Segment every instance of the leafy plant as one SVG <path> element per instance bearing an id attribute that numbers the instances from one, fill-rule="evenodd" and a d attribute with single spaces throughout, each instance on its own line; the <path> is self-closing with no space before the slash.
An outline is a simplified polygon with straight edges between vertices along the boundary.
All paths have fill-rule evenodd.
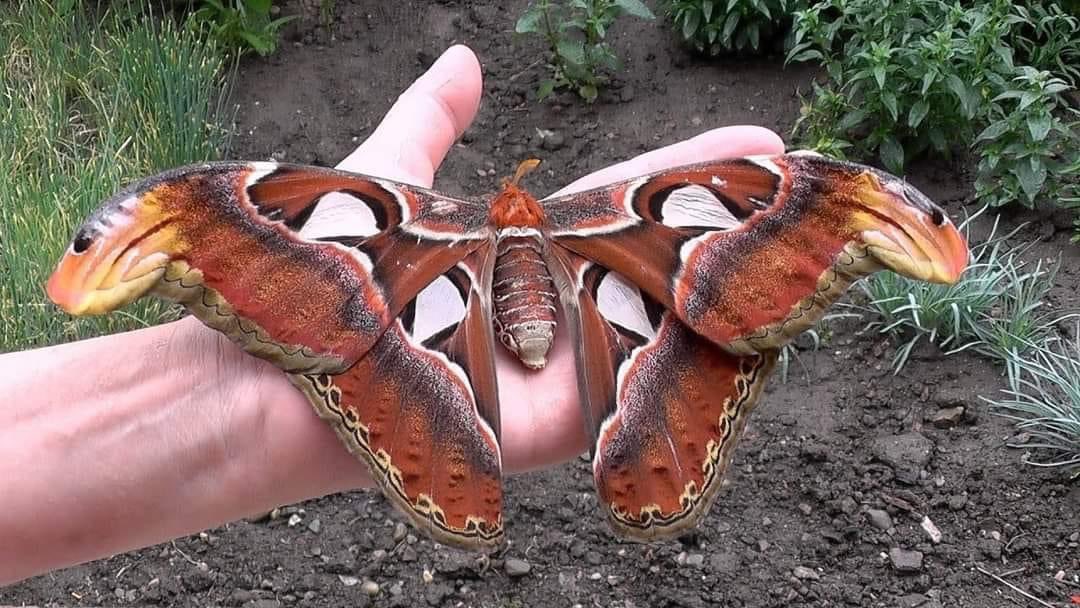
<path id="1" fill-rule="evenodd" d="M 846 136 L 862 157 L 876 152 L 889 171 L 902 172 L 906 160 L 930 148 L 946 156 L 957 141 L 969 141 L 974 134 L 974 120 L 980 108 L 980 96 L 1001 57 L 994 45 L 1008 30 L 1008 22 L 986 18 L 987 7 L 966 9 L 938 0 L 928 2 L 852 0 L 824 0 L 795 15 L 794 44 L 788 61 L 823 61 L 831 82 L 824 89 L 847 100 L 845 106 L 813 105 L 808 112 L 826 112 L 817 122 L 835 125 L 835 134 Z"/>
<path id="2" fill-rule="evenodd" d="M 45 2 L 26 1 L 0 5 L 0 165 L 0 302 L 0 351 L 26 348 L 135 328 L 176 317 L 174 307 L 150 300 L 133 304 L 124 315 L 73 319 L 59 312 L 45 297 L 42 286 L 78 223 L 125 182 L 159 169 L 219 157 L 228 144 L 228 132 L 220 127 L 230 119 L 223 110 L 223 59 L 217 45 L 198 32 L 136 12 L 111 13 L 91 22 L 89 3 L 71 0 L 58 11 Z"/>
<path id="3" fill-rule="evenodd" d="M 1040 49 L 1047 47 L 1062 58 L 1080 53 L 1080 34 L 1067 29 L 1076 19 L 1055 8 L 1037 7 L 1041 3 L 998 0 L 970 4 L 956 0 L 893 0 L 886 2 L 866 0 L 822 0 L 797 13 L 789 61 L 820 61 L 826 69 L 827 83 L 815 85 L 813 97 L 805 104 L 796 128 L 805 145 L 830 152 L 845 151 L 861 159 L 876 155 L 891 172 L 902 172 L 907 161 L 927 153 L 945 156 L 970 145 L 979 156 L 976 189 L 983 202 L 997 206 L 1015 201 L 1033 207 L 1039 199 L 1063 203 L 1078 199 L 1078 123 L 1069 118 L 1076 115 L 1062 95 L 1069 87 L 1068 82 L 1043 69 L 1016 63 L 1017 57 L 1039 62 L 1070 78 L 1077 68 L 1066 60 L 1064 67 Z"/>
<path id="4" fill-rule="evenodd" d="M 804 0 L 668 0 L 666 11 L 684 41 L 697 51 L 712 55 L 718 55 L 725 52 L 762 52 L 765 43 L 784 33 L 789 27 L 791 20 L 790 13 L 804 5 Z"/>
<path id="5" fill-rule="evenodd" d="M 203 6 L 192 14 L 192 22 L 198 24 L 206 24 L 215 38 L 227 47 L 242 53 L 252 49 L 261 56 L 269 55 L 276 49 L 279 31 L 287 22 L 294 20 L 295 16 L 273 18 L 272 9 L 272 0 L 201 0 Z"/>
<path id="6" fill-rule="evenodd" d="M 518 20 L 515 28 L 518 33 L 541 35 L 549 48 L 548 67 L 552 76 L 540 83 L 537 98 L 544 99 L 558 89 L 571 89 L 590 104 L 597 98 L 600 87 L 608 81 L 605 71 L 618 69 L 620 61 L 606 39 L 607 32 L 619 16 L 628 15 L 653 20 L 653 13 L 639 0 L 536 0 Z"/>
<path id="7" fill-rule="evenodd" d="M 1019 60 L 1040 70 L 1045 70 L 1064 80 L 1073 88 L 1080 86 L 1080 16 L 1080 2 L 1073 7 L 1074 14 L 1070 14 L 1055 2 L 1017 2 L 1012 9 L 1020 19 L 1013 23 L 1013 45 Z"/>
<path id="8" fill-rule="evenodd" d="M 1031 451 L 1025 458 L 1028 463 L 1038 466 L 1063 468 L 1073 474 L 1080 474 L 1080 334 L 1070 339 L 1058 339 L 1039 344 L 1030 344 L 1026 356 L 1014 355 L 1010 360 L 1017 371 L 1003 400 L 988 400 L 996 413 L 1016 421 L 1023 438 L 1011 446 Z"/>
<path id="9" fill-rule="evenodd" d="M 976 184 L 976 195 L 983 201 L 995 206 L 1016 202 L 1032 208 L 1038 197 L 1069 200 L 1080 194 L 1080 173 L 1075 152 L 1080 142 L 1080 129 L 1061 120 L 1058 115 L 1080 114 L 1071 108 L 1063 108 L 1056 93 L 1069 89 L 1064 82 L 1046 72 L 1025 66 L 1014 80 L 1014 87 L 996 96 L 987 108 L 990 124 L 975 139 L 975 146 L 980 155 Z"/>
<path id="10" fill-rule="evenodd" d="M 894 372 L 899 373 L 906 364 L 914 348 L 923 342 L 935 345 L 950 354 L 969 349 L 1006 364 L 1029 344 L 1037 344 L 1047 336 L 1058 321 L 1073 315 L 1055 315 L 1044 306 L 1043 299 L 1053 284 L 1058 265 L 1038 262 L 1033 265 L 1022 259 L 1023 249 L 1008 246 L 1007 241 L 1016 231 L 997 237 L 998 224 L 996 219 L 990 237 L 971 248 L 970 266 L 954 285 L 933 284 L 909 279 L 888 271 L 878 273 L 857 283 L 870 302 L 860 309 L 878 318 L 869 327 L 898 338 L 900 343 L 893 357 Z M 970 219 L 963 227 L 966 232 Z"/>

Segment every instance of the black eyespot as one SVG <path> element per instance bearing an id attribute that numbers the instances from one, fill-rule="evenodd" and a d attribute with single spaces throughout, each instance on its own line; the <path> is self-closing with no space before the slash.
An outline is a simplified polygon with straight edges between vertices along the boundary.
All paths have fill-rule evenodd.
<path id="1" fill-rule="evenodd" d="M 93 236 L 88 230 L 80 230 L 73 240 L 72 249 L 74 253 L 81 254 L 87 251 L 92 244 L 93 240 Z"/>
<path id="2" fill-rule="evenodd" d="M 931 215 L 933 224 L 936 226 L 941 226 L 945 221 L 945 217 L 942 211 L 935 207 L 932 211 Z"/>

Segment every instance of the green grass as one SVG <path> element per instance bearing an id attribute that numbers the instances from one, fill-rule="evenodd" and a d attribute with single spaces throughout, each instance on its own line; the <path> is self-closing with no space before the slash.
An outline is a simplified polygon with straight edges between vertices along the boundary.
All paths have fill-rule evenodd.
<path id="1" fill-rule="evenodd" d="M 219 157 L 229 142 L 223 124 L 223 54 L 200 32 L 179 26 L 168 18 L 136 13 L 97 15 L 77 1 L 53 4 L 37 0 L 0 4 L 0 196 L 0 353 L 144 326 L 173 318 L 176 311 L 160 302 L 147 301 L 128 307 L 125 314 L 75 320 L 57 311 L 44 296 L 43 285 L 76 227 L 95 207 L 125 183 L 167 167 Z"/>
<path id="2" fill-rule="evenodd" d="M 1011 368 L 1016 372 L 1010 380 L 1010 388 L 1003 400 L 988 400 L 996 413 L 1016 421 L 1021 439 L 1011 445 L 1028 451 L 1024 461 L 1037 466 L 1061 467 L 1071 474 L 1080 475 L 1080 334 L 1077 326 L 1072 339 L 1058 339 L 1030 345 L 1025 356 L 1013 355 Z"/>
<path id="3" fill-rule="evenodd" d="M 970 349 L 1004 364 L 1011 374 L 1013 360 L 1030 345 L 1041 343 L 1050 333 L 1056 323 L 1073 315 L 1052 313 L 1042 301 L 1053 284 L 1058 265 L 1042 261 L 1030 262 L 1023 259 L 1024 247 L 1011 246 L 1006 242 L 1015 232 L 999 236 L 996 220 L 991 235 L 985 240 L 972 246 L 969 266 L 956 284 L 944 285 L 911 280 L 891 272 L 880 272 L 857 284 L 870 302 L 857 308 L 875 318 L 870 327 L 896 337 L 899 343 L 892 362 L 896 373 L 904 367 L 915 347 L 922 343 L 933 344 L 949 353 Z"/>

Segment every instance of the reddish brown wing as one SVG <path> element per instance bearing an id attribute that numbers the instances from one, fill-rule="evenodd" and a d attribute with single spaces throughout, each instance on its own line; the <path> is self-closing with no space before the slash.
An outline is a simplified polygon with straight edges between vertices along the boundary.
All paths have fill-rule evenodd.
<path id="1" fill-rule="evenodd" d="M 80 228 L 47 287 L 51 299 L 73 314 L 99 314 L 113 310 L 147 293 L 182 302 L 205 323 L 225 333 L 251 353 L 270 360 L 288 372 L 333 373 L 343 371 L 360 358 L 422 288 L 487 241 L 485 206 L 447 198 L 431 191 L 341 171 L 291 165 L 227 162 L 194 166 L 170 171 L 136 184 L 109 200 Z M 349 202 L 370 225 L 358 236 L 336 238 L 347 231 L 308 238 L 300 232 L 323 201 Z"/>
<path id="2" fill-rule="evenodd" d="M 672 537 L 695 525 L 708 512 L 741 432 L 775 360 L 775 352 L 745 356 L 733 355 L 688 329 L 683 323 L 617 276 L 556 245 L 550 253 L 564 308 L 575 342 L 579 387 L 589 429 L 594 438 L 593 459 L 594 477 L 601 503 L 615 531 L 631 539 L 646 541 Z"/>
<path id="3" fill-rule="evenodd" d="M 960 234 L 935 204 L 900 179 L 871 168 L 801 153 L 767 158 L 742 158 L 677 168 L 583 193 L 542 201 L 549 222 L 547 228 L 555 243 L 626 277 L 695 331 L 736 354 L 747 354 L 776 348 L 811 325 L 854 279 L 884 267 L 914 278 L 943 282 L 954 282 L 967 263 L 967 249 Z"/>
<path id="4" fill-rule="evenodd" d="M 360 361 L 341 375 L 289 375 L 322 417 L 328 421 L 351 452 L 367 463 L 385 495 L 421 529 L 443 543 L 470 549 L 491 549 L 502 542 L 501 458 L 498 437 L 499 419 L 489 295 L 491 270 L 490 247 L 469 256 L 422 291 Z"/>

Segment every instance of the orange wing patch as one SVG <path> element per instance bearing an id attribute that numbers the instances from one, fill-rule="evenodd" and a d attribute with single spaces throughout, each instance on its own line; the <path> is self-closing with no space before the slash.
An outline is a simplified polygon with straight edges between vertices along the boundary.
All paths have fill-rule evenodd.
<path id="1" fill-rule="evenodd" d="M 775 352 L 743 357 L 732 355 L 687 329 L 669 313 L 661 324 L 656 338 L 640 349 L 628 363 L 618 389 L 617 412 L 601 426 L 594 457 L 594 475 L 598 491 L 614 529 L 629 538 L 646 541 L 673 537 L 697 524 L 708 511 L 737 442 L 775 360 Z"/>
<path id="2" fill-rule="evenodd" d="M 366 462 L 385 495 L 421 529 L 445 544 L 471 549 L 492 549 L 501 543 L 503 531 L 501 509 L 502 502 L 500 453 L 495 431 L 481 418 L 473 393 L 458 367 L 437 354 L 411 344 L 399 323 L 393 325 L 362 360 L 342 375 L 289 375 L 293 383 L 304 393 L 320 416 L 329 422 L 351 453 Z"/>

